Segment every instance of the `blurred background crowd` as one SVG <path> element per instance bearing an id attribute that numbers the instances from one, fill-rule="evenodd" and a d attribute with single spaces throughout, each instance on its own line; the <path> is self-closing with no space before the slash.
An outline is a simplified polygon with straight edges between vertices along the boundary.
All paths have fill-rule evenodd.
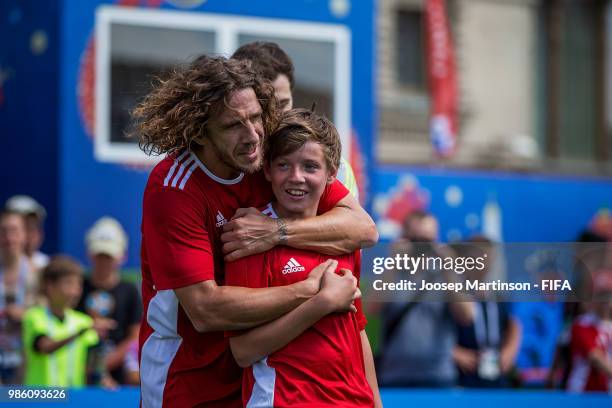
<path id="1" fill-rule="evenodd" d="M 448 388 L 548 388 L 582 392 L 594 391 L 608 392 L 612 377 L 612 232 L 609 223 L 593 223 L 583 231 L 575 244 L 576 268 L 588 268 L 590 294 L 587 301 L 564 302 L 552 299 L 544 304 L 498 302 L 482 293 L 480 298 L 457 298 L 433 301 L 424 292 L 395 302 L 366 302 L 366 310 L 371 323 L 368 329 L 376 350 L 379 381 L 383 387 Z M 89 384 L 115 390 L 118 386 L 139 385 L 138 358 L 138 330 L 142 312 L 137 272 L 121 272 L 129 237 L 117 219 L 106 216 L 99 219 L 86 231 L 82 241 L 88 255 L 86 268 L 74 258 L 66 255 L 49 256 L 40 251 L 44 238 L 44 224 L 47 214 L 43 206 L 30 196 L 18 195 L 8 198 L 0 216 L 0 379 L 4 385 L 17 384 L 81 387 Z M 405 218 L 401 237 L 391 244 L 391 254 L 400 254 L 477 257 L 487 253 L 492 267 L 496 249 L 493 241 L 482 234 L 446 245 L 440 242 L 438 221 L 434 214 L 416 209 Z M 466 274 L 463 278 L 486 281 L 491 268 Z M 589 243 L 603 243 L 585 257 L 579 252 Z M 79 332 L 56 342 L 59 331 L 73 332 L 76 324 Z M 458 275 L 451 271 L 439 279 L 456 282 Z"/>
<path id="2" fill-rule="evenodd" d="M 0 380 L 2 384 L 18 384 L 60 386 L 100 385 L 111 389 L 121 385 L 139 385 L 138 354 L 138 333 L 142 311 L 139 289 L 135 282 L 124 279 L 120 270 L 124 260 L 128 241 L 127 234 L 116 219 L 102 216 L 87 232 L 83 241 L 88 253 L 88 274 L 84 274 L 85 268 L 75 259 L 65 255 L 49 256 L 39 251 L 44 239 L 44 222 L 47 215 L 46 210 L 33 197 L 18 195 L 9 198 L 0 214 Z"/>
<path id="3" fill-rule="evenodd" d="M 251 2 L 247 0 L 7 0 L 0 2 L 0 37 L 8 39 L 0 49 L 0 133 L 3 145 L 0 234 L 0 379 L 4 383 L 96 384 L 107 388 L 138 383 L 136 335 L 142 306 L 138 295 L 141 203 L 148 171 L 159 158 L 145 156 L 130 137 L 130 111 L 148 91 L 153 77 L 204 52 L 230 56 L 240 45 L 255 41 L 273 41 L 289 54 L 295 66 L 293 91 L 295 108 L 313 106 L 333 120 L 342 137 L 344 158 L 352 164 L 361 203 L 375 219 L 381 239 L 394 252 L 424 251 L 459 254 L 466 250 L 493 251 L 505 242 L 575 243 L 576 256 L 585 265 L 580 243 L 595 243 L 604 250 L 588 258 L 585 268 L 596 275 L 588 301 L 569 303 L 551 299 L 542 302 L 496 303 L 483 298 L 443 303 L 412 298 L 395 304 L 370 302 L 368 332 L 376 352 L 379 379 L 385 387 L 503 387 L 611 390 L 608 373 L 612 350 L 603 348 L 610 314 L 612 214 L 612 7 L 609 0 L 312 0 Z M 51 340 L 61 332 L 74 332 L 76 324 L 79 335 L 62 344 Z"/>

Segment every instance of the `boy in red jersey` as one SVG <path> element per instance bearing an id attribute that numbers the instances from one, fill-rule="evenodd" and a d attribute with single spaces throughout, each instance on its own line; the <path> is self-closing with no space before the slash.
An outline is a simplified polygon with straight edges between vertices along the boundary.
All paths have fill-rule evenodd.
<path id="1" fill-rule="evenodd" d="M 576 392 L 600 391 L 612 393 L 612 292 L 598 295 L 600 301 L 592 303 L 590 312 L 580 315 L 573 324 L 571 329 L 570 352 L 572 356 L 572 367 L 568 377 L 567 386 L 568 390 Z"/>
<path id="2" fill-rule="evenodd" d="M 288 286 L 262 289 L 226 287 L 223 268 L 224 250 L 233 258 L 267 250 L 279 244 L 303 248 L 320 248 L 331 253 L 352 252 L 363 242 L 375 241 L 372 221 L 339 183 L 330 184 L 319 206 L 320 217 L 299 223 L 291 220 L 273 220 L 259 214 L 264 236 L 258 238 L 257 245 L 234 244 L 231 238 L 223 246 L 220 235 L 227 227 L 229 236 L 244 235 L 239 232 L 251 218 L 240 216 L 256 210 L 237 211 L 239 207 L 258 206 L 269 202 L 273 193 L 261 172 L 263 136 L 276 128 L 275 100 L 271 85 L 263 81 L 244 63 L 220 57 L 202 56 L 184 68 L 178 69 L 158 84 L 134 112 L 141 145 L 147 153 L 168 154 L 151 172 L 144 194 L 141 255 L 144 314 L 140 332 L 141 397 L 143 407 L 175 406 L 186 407 L 198 406 L 232 408 L 240 406 L 241 371 L 232 357 L 224 330 L 245 329 L 275 319 L 300 305 L 319 291 L 321 275 L 326 268 L 336 269 L 330 261 L 316 267 L 306 280 Z M 350 301 L 356 289 L 353 281 L 335 276 L 325 282 L 322 288 Z"/>
<path id="3" fill-rule="evenodd" d="M 355 302 L 355 312 L 336 313 L 338 300 L 329 298 L 324 288 L 315 296 L 281 318 L 248 331 L 229 332 L 232 353 L 241 367 L 247 367 L 243 379 L 243 402 L 245 406 L 272 407 L 350 407 L 381 406 L 370 345 L 364 330 L 366 323 L 359 298 Z M 266 139 L 264 172 L 271 183 L 276 199 L 263 208 L 263 213 L 273 218 L 303 219 L 316 216 L 320 199 L 326 186 L 333 182 L 339 163 L 341 150 L 339 137 L 333 125 L 324 117 L 304 109 L 298 109 L 284 113 L 279 129 Z M 226 281 L 230 285 L 260 288 L 290 285 L 307 278 L 308 271 L 330 257 L 315 252 L 285 247 L 277 247 L 269 251 L 226 264 Z M 349 254 L 334 257 L 343 278 L 354 273 L 359 278 L 359 250 Z M 325 271 L 323 282 L 336 275 L 334 271 Z"/>

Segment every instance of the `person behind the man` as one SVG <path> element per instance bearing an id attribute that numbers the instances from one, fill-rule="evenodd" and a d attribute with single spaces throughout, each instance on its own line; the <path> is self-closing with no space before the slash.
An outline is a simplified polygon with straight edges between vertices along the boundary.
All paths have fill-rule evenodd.
<path id="1" fill-rule="evenodd" d="M 137 339 L 142 315 L 142 304 L 138 290 L 135 285 L 129 282 L 122 281 L 120 268 L 125 259 L 128 241 L 127 235 L 120 223 L 112 217 L 101 217 L 88 231 L 85 238 L 87 250 L 91 264 L 91 274 L 84 280 L 83 292 L 77 309 L 88 314 L 95 319 L 99 317 L 109 318 L 116 322 L 116 327 L 110 331 L 108 337 L 102 340 L 103 344 L 100 350 L 107 369 L 115 382 L 122 384 L 126 382 L 124 378 L 124 367 L 125 357 L 132 342 Z"/>
<path id="2" fill-rule="evenodd" d="M 26 360 L 25 384 L 31 386 L 80 387 L 86 385 L 86 373 L 89 349 L 98 343 L 99 334 L 104 334 L 110 326 L 104 319 L 96 323 L 86 314 L 73 310 L 81 294 L 82 286 L 82 267 L 74 260 L 67 256 L 58 255 L 52 258 L 42 272 L 41 285 L 47 300 L 47 306 L 36 306 L 27 310 L 23 322 L 23 332 Z"/>
<path id="3" fill-rule="evenodd" d="M 44 240 L 44 223 L 47 214 L 45 208 L 32 197 L 25 195 L 16 195 L 8 199 L 5 204 L 6 209 L 20 213 L 24 216 L 26 225 L 26 254 L 30 260 L 33 266 L 36 270 L 40 270 L 46 266 L 49 261 L 49 256 L 40 251 L 42 245 Z"/>
<path id="4" fill-rule="evenodd" d="M 201 56 L 187 66 L 170 73 L 168 78 L 158 83 L 133 114 L 139 130 L 141 147 L 148 153 L 169 154 L 151 172 L 144 194 L 142 230 L 142 261 L 144 316 L 140 331 L 142 407 L 177 406 L 240 407 L 241 371 L 234 360 L 222 331 L 248 328 L 275 319 L 293 309 L 319 292 L 322 272 L 336 267 L 329 260 L 315 268 L 306 280 L 288 286 L 257 289 L 224 286 L 223 251 L 229 260 L 264 251 L 281 244 L 334 254 L 352 252 L 364 243 L 374 243 L 377 238 L 374 223 L 339 182 L 327 187 L 317 209 L 321 215 L 309 220 L 269 219 L 254 208 L 237 210 L 241 207 L 260 206 L 270 201 L 273 193 L 261 172 L 263 137 L 276 128 L 278 120 L 272 86 L 256 75 L 245 62 L 218 57 Z M 339 278 L 327 279 L 323 287 L 330 289 L 355 284 Z M 222 244 L 221 235 L 225 230 L 227 242 Z M 248 224 L 256 219 L 255 227 Z"/>
<path id="5" fill-rule="evenodd" d="M 253 68 L 260 76 L 271 82 L 274 88 L 274 93 L 281 111 L 285 112 L 293 108 L 293 90 L 295 85 L 294 74 L 294 65 L 292 59 L 277 43 L 271 42 L 257 41 L 249 43 L 243 45 L 236 50 L 232 56 L 234 59 L 250 61 Z M 341 161 L 337 173 L 337 178 L 351 193 L 357 199 L 359 199 L 359 190 L 353 170 L 349 162 L 341 156 Z"/>
<path id="6" fill-rule="evenodd" d="M 365 330 L 366 322 L 359 298 L 355 303 L 356 313 L 329 313 L 337 308 L 335 298 L 325 290 L 277 320 L 247 331 L 229 333 L 231 349 L 239 364 L 246 368 L 243 378 L 243 405 L 259 404 L 277 407 L 304 406 L 336 406 L 349 407 L 381 406 L 371 349 Z M 261 210 L 271 217 L 307 218 L 315 216 L 319 199 L 327 184 L 333 182 L 341 154 L 340 140 L 334 125 L 323 116 L 304 109 L 296 109 L 284 113 L 279 129 L 266 139 L 264 171 L 274 190 L 275 200 Z M 287 285 L 307 278 L 309 270 L 330 257 L 313 252 L 280 246 L 268 251 L 225 264 L 227 284 L 254 288 Z M 334 257 L 345 278 L 352 273 L 358 280 L 360 272 L 360 251 Z M 316 298 L 326 296 L 327 302 L 315 302 Z M 273 379 L 273 387 L 266 387 L 271 375 Z M 298 383 L 300 393 L 294 392 Z"/>

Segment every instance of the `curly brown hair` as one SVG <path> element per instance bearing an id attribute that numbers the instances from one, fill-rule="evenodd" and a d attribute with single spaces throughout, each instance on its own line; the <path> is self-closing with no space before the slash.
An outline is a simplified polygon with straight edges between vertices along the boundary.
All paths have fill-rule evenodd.
<path id="1" fill-rule="evenodd" d="M 256 75 L 249 62 L 230 59 L 220 56 L 201 55 L 185 67 L 179 67 L 170 72 L 166 78 L 157 78 L 152 91 L 144 99 L 132 112 L 135 128 L 134 133 L 138 135 L 140 148 L 147 154 L 159 154 L 170 153 L 191 147 L 193 140 L 205 133 L 208 120 L 221 109 L 228 106 L 227 101 L 232 92 L 247 88 L 253 88 L 262 109 L 263 128 L 266 135 L 272 133 L 278 125 L 279 114 L 277 110 L 273 87 L 268 81 Z"/>
<path id="2" fill-rule="evenodd" d="M 264 144 L 264 158 L 268 164 L 278 157 L 288 155 L 295 152 L 305 145 L 309 141 L 313 141 L 321 145 L 325 158 L 327 169 L 330 174 L 335 174 L 339 168 L 342 148 L 340 138 L 336 129 L 332 122 L 327 119 L 324 115 L 318 114 L 310 110 L 300 108 L 290 110 L 282 114 L 280 123 L 278 129 L 267 137 Z"/>

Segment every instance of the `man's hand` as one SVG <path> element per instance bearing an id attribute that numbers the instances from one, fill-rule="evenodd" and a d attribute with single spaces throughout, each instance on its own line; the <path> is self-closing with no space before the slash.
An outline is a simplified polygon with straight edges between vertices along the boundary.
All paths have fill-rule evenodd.
<path id="1" fill-rule="evenodd" d="M 230 221 L 223 226 L 223 233 L 220 238 L 224 244 L 223 251 L 225 254 L 225 261 L 234 261 L 243 257 L 267 251 L 280 243 L 279 226 L 277 220 L 264 215 L 255 208 L 239 208 Z"/>
<path id="2" fill-rule="evenodd" d="M 322 286 L 320 291 L 317 295 L 329 308 L 330 312 L 346 312 L 350 311 L 355 312 L 354 300 L 360 298 L 361 294 L 357 285 L 357 280 L 349 270 L 345 269 L 340 270 L 341 274 L 337 274 L 332 270 L 327 269 L 323 274 L 321 282 Z"/>

